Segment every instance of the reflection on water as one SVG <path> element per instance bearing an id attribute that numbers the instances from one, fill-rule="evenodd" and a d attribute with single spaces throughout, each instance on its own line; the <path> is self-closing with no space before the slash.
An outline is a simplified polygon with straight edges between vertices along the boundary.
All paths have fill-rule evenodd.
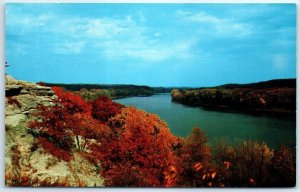
<path id="1" fill-rule="evenodd" d="M 134 106 L 145 111 L 159 115 L 161 119 L 165 120 L 169 126 L 173 134 L 184 137 L 189 134 L 193 126 L 200 126 L 205 132 L 209 142 L 213 145 L 218 140 L 222 138 L 227 138 L 231 141 L 250 139 L 266 142 L 270 147 L 278 147 L 283 144 L 294 147 L 296 143 L 296 122 L 295 118 L 288 117 L 282 118 L 260 115 L 254 115 L 239 113 L 226 112 L 222 111 L 206 110 L 202 108 L 184 106 L 184 105 L 172 102 L 170 94 L 159 94 L 149 97 L 134 97 L 114 100 L 128 106 Z"/>

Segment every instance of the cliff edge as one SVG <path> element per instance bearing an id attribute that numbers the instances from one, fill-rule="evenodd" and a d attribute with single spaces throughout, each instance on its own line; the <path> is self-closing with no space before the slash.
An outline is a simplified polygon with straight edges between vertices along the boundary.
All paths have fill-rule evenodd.
<path id="1" fill-rule="evenodd" d="M 103 186 L 103 178 L 96 172 L 97 167 L 88 161 L 77 152 L 73 153 L 74 159 L 69 162 L 61 160 L 44 151 L 42 147 L 37 143 L 35 138 L 28 126 L 28 122 L 34 118 L 33 115 L 38 105 L 52 105 L 51 100 L 56 96 L 50 87 L 42 86 L 29 82 L 17 80 L 10 76 L 6 75 L 5 91 L 6 95 L 5 102 L 6 107 L 5 116 L 5 180 L 6 186 L 77 186 L 88 187 Z"/>

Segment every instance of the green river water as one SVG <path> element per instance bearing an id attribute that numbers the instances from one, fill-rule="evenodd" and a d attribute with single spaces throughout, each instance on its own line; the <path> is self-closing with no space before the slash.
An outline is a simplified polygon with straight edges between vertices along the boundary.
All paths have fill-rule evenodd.
<path id="1" fill-rule="evenodd" d="M 134 106 L 145 111 L 156 114 L 162 119 L 166 121 L 171 131 L 175 135 L 185 137 L 189 135 L 193 126 L 198 126 L 204 130 L 210 144 L 213 145 L 219 140 L 226 139 L 230 142 L 237 142 L 243 140 L 249 139 L 266 142 L 270 147 L 277 148 L 282 144 L 284 144 L 290 147 L 295 147 L 296 143 L 296 117 L 275 117 L 263 115 L 252 115 L 243 113 L 218 111 L 214 110 L 209 110 L 199 107 L 191 107 L 176 103 L 171 101 L 171 97 L 170 94 L 158 94 L 148 97 L 133 97 L 114 100 L 127 106 Z"/>

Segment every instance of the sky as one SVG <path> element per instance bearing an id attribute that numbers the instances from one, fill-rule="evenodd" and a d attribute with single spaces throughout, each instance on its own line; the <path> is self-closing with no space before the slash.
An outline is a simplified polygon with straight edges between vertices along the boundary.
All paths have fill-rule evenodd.
<path id="1" fill-rule="evenodd" d="M 212 86 L 230 83 L 248 83 L 283 78 L 296 78 L 296 4 L 108 4 L 44 4 L 6 4 L 5 46 L 6 58 L 10 66 L 6 68 L 6 73 L 17 79 L 34 82 L 71 83 L 116 84 L 130 84 L 156 86 L 186 86 L 191 87 Z"/>

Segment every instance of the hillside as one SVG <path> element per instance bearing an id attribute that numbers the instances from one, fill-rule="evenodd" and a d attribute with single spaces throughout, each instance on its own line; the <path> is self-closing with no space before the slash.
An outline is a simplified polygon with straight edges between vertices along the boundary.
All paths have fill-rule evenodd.
<path id="1" fill-rule="evenodd" d="M 239 84 L 226 84 L 218 86 L 213 87 L 209 87 L 212 88 L 228 89 L 243 88 L 262 89 L 271 88 L 296 88 L 296 79 L 273 79 L 273 80 L 257 82 L 257 83 Z"/>
<path id="2" fill-rule="evenodd" d="M 33 83 L 22 81 L 18 81 L 7 75 L 5 87 L 6 94 L 5 105 L 6 103 L 5 126 L 5 170 L 6 186 L 50 186 L 54 185 L 63 186 L 103 186 L 103 179 L 95 170 L 95 166 L 75 152 L 73 160 L 66 162 L 48 153 L 38 144 L 36 139 L 28 127 L 28 122 L 33 120 L 33 114 L 36 110 L 37 106 L 45 105 L 48 106 L 52 105 L 51 100 L 56 97 L 50 87 L 40 86 Z"/>
<path id="3" fill-rule="evenodd" d="M 172 89 L 172 100 L 176 102 L 188 105 L 205 107 L 240 110 L 247 111 L 251 111 L 273 113 L 295 113 L 296 109 L 296 79 L 277 79 L 279 80 L 274 80 L 263 82 L 247 84 L 229 84 L 213 87 L 206 88 L 188 89 Z"/>

